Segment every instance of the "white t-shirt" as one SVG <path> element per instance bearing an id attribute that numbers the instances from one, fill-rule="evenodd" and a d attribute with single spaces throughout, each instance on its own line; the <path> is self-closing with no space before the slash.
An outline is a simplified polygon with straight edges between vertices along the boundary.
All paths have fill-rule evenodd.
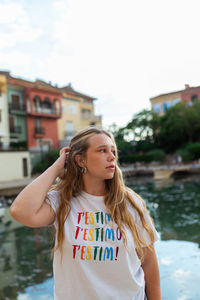
<path id="1" fill-rule="evenodd" d="M 110 214 L 106 213 L 106 208 L 104 202 L 104 197 L 91 195 L 85 192 L 81 192 L 79 196 L 71 199 L 71 211 L 65 223 L 64 228 L 63 257 L 61 262 L 60 252 L 58 249 L 54 255 L 53 267 L 54 275 L 54 300 L 144 300 L 145 295 L 144 290 L 145 286 L 144 275 L 141 264 L 136 252 L 133 238 L 130 230 L 126 230 L 128 251 L 125 247 L 120 232 L 116 223 L 112 220 Z M 56 211 L 59 205 L 59 191 L 52 191 L 48 194 L 51 201 L 52 208 Z M 148 216 L 145 216 L 146 220 L 154 232 L 156 241 L 159 237 Z M 132 214 L 138 226 L 140 222 L 136 212 L 132 209 Z M 143 239 L 147 240 L 147 235 L 144 230 L 140 230 L 140 234 Z M 142 207 L 141 201 L 134 195 L 133 195 L 139 205 Z M 57 221 L 54 224 L 57 229 Z"/>

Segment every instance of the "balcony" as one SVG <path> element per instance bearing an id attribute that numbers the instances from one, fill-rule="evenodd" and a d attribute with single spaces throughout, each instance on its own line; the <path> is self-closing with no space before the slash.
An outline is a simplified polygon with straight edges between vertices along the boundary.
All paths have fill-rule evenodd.
<path id="1" fill-rule="evenodd" d="M 90 114 L 82 114 L 81 117 L 82 120 L 85 121 L 96 124 L 99 123 L 103 122 L 102 121 L 102 116 L 100 115 L 98 116 Z"/>
<path id="2" fill-rule="evenodd" d="M 10 129 L 10 133 L 13 134 L 21 134 L 22 133 L 22 129 L 21 126 L 11 126 Z"/>
<path id="3" fill-rule="evenodd" d="M 38 136 L 36 137 L 43 136 L 45 133 L 45 129 L 42 127 L 35 127 L 34 130 L 34 136 Z"/>
<path id="4" fill-rule="evenodd" d="M 36 116 L 44 117 L 48 118 L 52 118 L 57 119 L 61 117 L 61 115 L 53 108 L 54 109 L 49 108 L 45 108 L 34 106 L 34 110 L 33 111 L 28 113 L 29 115 Z"/>
<path id="5" fill-rule="evenodd" d="M 12 113 L 18 113 L 23 114 L 21 113 L 25 114 L 26 112 L 26 108 L 25 104 L 17 103 L 10 103 L 9 106 L 9 111 Z"/>
<path id="6" fill-rule="evenodd" d="M 71 138 L 75 135 L 75 131 L 65 131 L 64 133 L 64 137 L 67 138 Z"/>

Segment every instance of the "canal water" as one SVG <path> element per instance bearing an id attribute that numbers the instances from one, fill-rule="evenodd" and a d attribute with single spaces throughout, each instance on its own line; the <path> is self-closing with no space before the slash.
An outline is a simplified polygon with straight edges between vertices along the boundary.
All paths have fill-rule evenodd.
<path id="1" fill-rule="evenodd" d="M 160 241 L 156 242 L 155 247 L 157 252 L 161 276 L 161 280 L 162 300 L 200 300 L 200 290 L 199 286 L 200 282 L 200 176 L 177 179 L 172 179 L 166 182 L 154 182 L 153 179 L 142 178 L 138 180 L 133 178 L 127 180 L 127 184 L 143 197 L 145 201 L 149 211 L 155 222 L 156 227 L 160 235 Z M 0 204 L 0 300 L 53 300 L 53 294 L 52 262 L 50 256 L 50 250 L 53 246 L 52 241 L 52 235 L 49 228 L 35 229 L 24 227 L 10 218 L 8 206 L 7 208 L 3 200 Z"/>

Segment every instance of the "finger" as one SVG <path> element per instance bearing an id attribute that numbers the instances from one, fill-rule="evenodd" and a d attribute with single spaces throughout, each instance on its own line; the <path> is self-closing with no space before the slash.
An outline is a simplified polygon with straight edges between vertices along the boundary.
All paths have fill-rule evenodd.
<path id="1" fill-rule="evenodd" d="M 64 147 L 60 150 L 59 154 L 60 156 L 64 153 L 70 152 L 71 148 L 70 150 L 70 147 Z"/>

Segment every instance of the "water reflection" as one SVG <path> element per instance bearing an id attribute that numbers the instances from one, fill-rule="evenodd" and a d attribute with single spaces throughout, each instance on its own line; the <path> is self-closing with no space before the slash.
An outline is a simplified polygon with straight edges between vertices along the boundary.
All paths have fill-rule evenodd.
<path id="1" fill-rule="evenodd" d="M 8 208 L 1 208 L 0 210 L 2 218 L 0 226 L 0 300 L 11 299 L 18 299 L 18 295 L 25 292 L 25 290 L 28 286 L 32 286 L 43 282 L 49 278 L 52 278 L 52 268 L 50 258 L 50 248 L 52 247 L 51 236 L 48 228 L 35 229 L 24 227 L 11 219 Z M 4 217 L 2 214 L 4 211 Z"/>
<path id="2" fill-rule="evenodd" d="M 198 284 L 200 280 L 200 275 L 198 271 L 200 267 L 200 202 L 200 178 L 194 177 L 162 182 L 155 182 L 150 178 L 128 179 L 126 183 L 130 186 L 143 197 L 159 231 L 162 240 L 155 244 L 158 252 L 162 283 L 162 300 L 200 300 L 200 295 Z M 27 228 L 22 226 L 11 218 L 8 209 L 3 205 L 0 209 L 0 300 L 12 300 L 53 299 L 52 262 L 50 258 L 50 250 L 52 247 L 52 237 L 49 228 L 35 229 Z"/>
<path id="3" fill-rule="evenodd" d="M 129 182 L 130 186 L 143 197 L 152 216 L 156 224 L 157 229 L 160 231 L 162 240 L 170 240 L 168 239 L 191 241 L 196 242 L 200 247 L 200 181 L 198 177 L 189 180 L 189 178 L 175 181 L 171 183 L 168 182 L 162 183 L 162 188 L 157 182 L 149 181 L 144 185 L 133 182 Z"/>

